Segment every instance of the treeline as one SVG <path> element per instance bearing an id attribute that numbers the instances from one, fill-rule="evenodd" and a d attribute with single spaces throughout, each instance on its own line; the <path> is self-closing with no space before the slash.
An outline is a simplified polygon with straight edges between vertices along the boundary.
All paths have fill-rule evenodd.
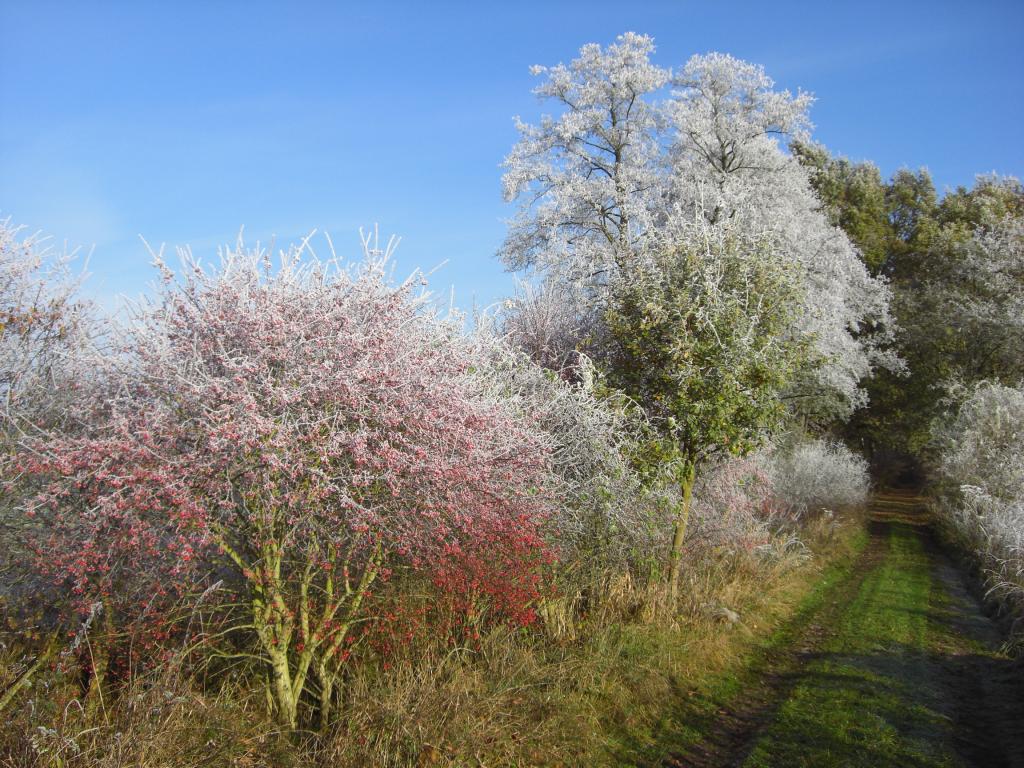
<path id="1" fill-rule="evenodd" d="M 504 192 L 520 205 L 499 256 L 524 277 L 521 289 L 497 312 L 474 321 L 440 312 L 416 275 L 397 285 L 386 277 L 391 248 L 368 236 L 359 262 L 317 257 L 309 240 L 276 257 L 238 242 L 207 267 L 184 251 L 176 271 L 158 254 L 159 288 L 147 301 L 110 320 L 80 298 L 68 261 L 6 223 L 0 230 L 0 392 L 3 396 L 2 582 L 5 667 L 0 707 L 13 725 L 2 746 L 11 764 L 101 765 L 164 760 L 179 747 L 178 763 L 244 760 L 406 765 L 439 758 L 524 762 L 554 715 L 541 703 L 510 725 L 505 718 L 531 694 L 485 687 L 482 670 L 534 669 L 531 684 L 571 716 L 593 705 L 544 660 L 556 656 L 604 681 L 615 646 L 640 633 L 672 646 L 699 622 L 738 621 L 730 597 L 762 591 L 809 558 L 811 544 L 835 533 L 834 511 L 861 506 L 868 492 L 867 463 L 834 439 L 847 434 L 870 451 L 918 452 L 932 426 L 917 422 L 919 408 L 938 415 L 961 389 L 940 382 L 990 379 L 1015 318 L 1012 264 L 1020 264 L 1020 185 L 991 179 L 937 202 L 924 174 L 901 174 L 887 185 L 871 167 L 833 159 L 808 142 L 810 96 L 778 91 L 761 68 L 718 53 L 695 57 L 676 71 L 654 64 L 652 39 L 628 33 L 609 46 L 587 45 L 570 64 L 534 69 L 557 113 L 528 126 L 505 162 Z M 195 699 L 226 730 L 204 742 L 183 714 Z M 580 761 L 602 759 L 600 734 L 562 736 Z M 970 343 L 933 321 L 955 305 Z M 397 726 L 402 711 L 424 709 L 433 719 Z"/>
<path id="2" fill-rule="evenodd" d="M 831 157 L 822 147 L 797 143 L 792 151 L 811 172 L 811 180 L 831 219 L 849 235 L 873 273 L 888 278 L 893 291 L 893 312 L 898 328 L 894 346 L 907 369 L 883 370 L 866 385 L 870 403 L 840 429 L 850 442 L 874 458 L 877 473 L 886 481 L 927 485 L 935 496 L 947 538 L 972 557 L 994 601 L 1019 640 L 1024 607 L 1024 416 L 1020 406 L 1024 376 L 1024 188 L 1017 179 L 982 174 L 971 188 L 958 187 L 939 198 L 927 171 L 901 170 L 886 182 L 873 164 Z"/>
<path id="3" fill-rule="evenodd" d="M 894 345 L 907 371 L 883 371 L 866 385 L 871 405 L 853 416 L 844 433 L 867 452 L 883 452 L 888 459 L 901 455 L 928 458 L 933 422 L 945 413 L 962 388 L 987 380 L 1016 385 L 1024 374 L 1021 230 L 1024 219 L 1024 189 L 1017 179 L 980 175 L 972 188 L 960 187 L 939 197 L 927 171 L 901 170 L 886 182 L 874 164 L 831 157 L 823 147 L 796 143 L 792 151 L 810 172 L 811 181 L 832 221 L 847 233 L 873 274 L 887 277 L 893 290 L 893 313 L 899 329 Z"/>

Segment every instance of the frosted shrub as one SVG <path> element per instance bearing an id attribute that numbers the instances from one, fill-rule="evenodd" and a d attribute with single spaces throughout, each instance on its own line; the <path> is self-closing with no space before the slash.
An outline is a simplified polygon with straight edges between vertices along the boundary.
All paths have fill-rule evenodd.
<path id="1" fill-rule="evenodd" d="M 91 367 L 85 362 L 98 331 L 93 306 L 77 297 L 80 279 L 70 270 L 73 254 L 54 253 L 39 236 L 25 236 L 7 220 L 0 220 L 0 419 L 6 432 L 24 427 L 26 421 L 51 420 L 63 416 L 74 390 L 89 377 L 84 374 Z"/>
<path id="2" fill-rule="evenodd" d="M 976 387 L 964 401 L 954 419 L 948 423 L 936 425 L 935 433 L 942 450 L 940 468 L 944 479 L 958 486 L 971 485 L 983 489 L 986 494 L 1008 501 L 1024 497 L 1024 388 L 985 383 Z"/>
<path id="3" fill-rule="evenodd" d="M 92 305 L 77 295 L 81 276 L 72 271 L 74 253 L 56 252 L 38 235 L 27 236 L 7 220 L 0 220 L 0 473 L 5 474 L 11 446 L 23 435 L 58 425 L 66 431 L 79 430 L 85 410 L 82 404 L 95 381 L 96 341 L 101 335 L 101 326 Z M 31 523 L 16 511 L 20 501 L 34 490 L 30 482 L 17 487 L 7 487 L 0 495 L 0 609 L 34 611 L 53 596 L 32 574 L 25 538 Z"/>
<path id="4" fill-rule="evenodd" d="M 454 325 L 439 317 L 413 291 L 414 282 L 390 284 L 379 250 L 367 243 L 368 259 L 350 269 L 318 259 L 303 246 L 283 253 L 278 267 L 265 252 L 238 244 L 209 269 L 184 252 L 184 268 L 178 276 L 163 266 L 163 283 L 152 305 L 140 307 L 104 371 L 112 396 L 96 402 L 84 434 L 51 429 L 23 437 L 10 478 L 30 478 L 39 489 L 22 510 L 44 533 L 37 542 L 39 569 L 67 590 L 79 607 L 102 600 L 108 617 L 147 622 L 161 638 L 175 630 L 166 607 L 217 580 L 234 637 L 248 658 L 263 666 L 278 718 L 287 729 L 296 727 L 312 708 L 326 725 L 353 642 L 370 616 L 373 592 L 396 569 L 421 572 L 466 612 L 482 602 L 493 616 L 528 624 L 541 591 L 540 566 L 550 559 L 540 531 L 552 508 L 549 441 L 513 403 L 487 392 L 476 373 L 486 364 Z"/>
<path id="5" fill-rule="evenodd" d="M 483 386 L 496 398 L 510 405 L 546 437 L 551 459 L 553 491 L 559 500 L 558 508 L 549 516 L 546 526 L 549 537 L 564 561 L 628 567 L 655 554 L 669 526 L 666 504 L 659 504 L 656 494 L 645 489 L 626 457 L 636 429 L 615 401 L 594 396 L 594 372 L 588 358 L 577 353 L 562 359 L 562 376 L 537 364 L 518 345 L 523 340 L 514 334 L 507 338 L 493 334 L 493 327 L 483 322 L 475 337 L 480 357 L 490 362 L 479 371 Z"/>
<path id="6" fill-rule="evenodd" d="M 506 303 L 498 319 L 503 333 L 511 344 L 526 353 L 532 361 L 548 369 L 561 373 L 571 373 L 578 360 L 577 351 L 583 343 L 587 329 L 595 323 L 594 318 L 589 317 L 572 284 L 547 282 L 536 285 L 521 283 L 517 288 L 516 295 Z"/>
<path id="7" fill-rule="evenodd" d="M 800 543 L 792 534 L 792 524 L 806 514 L 832 508 L 855 507 L 864 503 L 869 487 L 866 463 L 842 445 L 821 440 L 813 440 L 782 446 L 769 445 L 744 457 L 729 457 L 719 462 L 699 477 L 694 492 L 694 529 L 689 546 L 736 551 L 757 549 L 764 552 L 773 543 Z"/>
<path id="8" fill-rule="evenodd" d="M 769 472 L 777 503 L 784 511 L 797 518 L 826 509 L 857 506 L 865 503 L 870 487 L 867 462 L 839 443 L 816 439 L 779 450 L 772 458 Z"/>
<path id="9" fill-rule="evenodd" d="M 983 569 L 991 595 L 1006 603 L 1019 619 L 1024 608 L 1024 498 L 1008 500 L 997 497 L 976 486 L 961 486 L 959 500 L 946 497 L 940 504 L 947 526 L 951 527 L 954 540 L 977 558 Z"/>
<path id="10" fill-rule="evenodd" d="M 699 477 L 694 490 L 694 502 L 689 547 L 739 549 L 748 550 L 767 543 L 771 535 L 770 522 L 773 496 L 772 479 L 769 472 L 770 454 L 763 450 L 741 458 L 731 457 L 718 463 Z"/>
<path id="11" fill-rule="evenodd" d="M 982 382 L 969 393 L 953 420 L 936 426 L 935 436 L 940 449 L 940 507 L 948 530 L 957 542 L 976 557 L 984 572 L 992 592 L 1019 613 L 1024 610 L 1024 388 Z"/>

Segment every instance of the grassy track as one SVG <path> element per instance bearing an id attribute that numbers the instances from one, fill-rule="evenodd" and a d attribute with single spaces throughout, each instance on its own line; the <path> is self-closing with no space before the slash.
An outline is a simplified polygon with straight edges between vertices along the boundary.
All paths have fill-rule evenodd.
<path id="1" fill-rule="evenodd" d="M 758 679 L 719 712 L 720 718 L 684 752 L 664 762 L 674 766 L 817 767 L 842 766 L 932 768 L 947 766 L 1024 766 L 1024 701 L 1020 668 L 998 652 L 999 635 L 966 590 L 955 568 L 933 543 L 922 506 L 914 497 L 890 495 L 878 498 L 873 508 L 870 542 L 843 582 L 827 589 L 812 618 L 751 669 Z"/>

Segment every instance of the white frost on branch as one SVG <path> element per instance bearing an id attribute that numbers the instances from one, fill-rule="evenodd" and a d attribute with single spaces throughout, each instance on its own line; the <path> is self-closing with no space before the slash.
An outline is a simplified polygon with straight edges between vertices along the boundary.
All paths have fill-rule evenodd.
<path id="1" fill-rule="evenodd" d="M 504 190 L 506 199 L 520 203 L 500 254 L 512 269 L 533 269 L 549 281 L 572 285 L 580 302 L 600 305 L 602 293 L 614 273 L 670 231 L 700 215 L 711 223 L 755 239 L 770 235 L 804 279 L 805 307 L 797 332 L 813 339 L 817 353 L 816 370 L 799 396 L 808 401 L 825 400 L 841 416 L 866 402 L 859 384 L 879 366 L 898 367 L 898 362 L 885 350 L 894 332 L 888 285 L 870 275 L 845 233 L 829 223 L 803 169 L 779 142 L 809 137 L 811 95 L 777 90 L 762 68 L 720 53 L 695 56 L 676 74 L 651 62 L 654 46 L 652 38 L 628 32 L 610 46 L 586 45 L 572 63 L 532 69 L 545 78 L 534 92 L 557 105 L 558 115 L 543 117 L 537 126 L 516 122 L 521 137 L 505 161 Z"/>

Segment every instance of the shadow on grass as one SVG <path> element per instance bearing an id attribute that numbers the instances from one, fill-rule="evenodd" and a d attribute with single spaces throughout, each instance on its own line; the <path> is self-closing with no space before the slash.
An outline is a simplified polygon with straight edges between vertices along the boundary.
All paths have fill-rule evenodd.
<path id="1" fill-rule="evenodd" d="M 1024 716 L 1019 697 L 1004 698 L 991 688 L 1000 680 L 1017 687 L 1019 670 L 1011 660 L 983 654 L 939 656 L 896 643 L 875 654 L 805 653 L 801 668 L 775 674 L 770 689 L 750 691 L 743 682 L 732 677 L 710 692 L 697 692 L 676 686 L 659 727 L 645 735 L 619 733 L 614 758 L 619 765 L 670 766 L 701 768 L 736 766 L 841 766 L 931 768 L 966 765 L 981 768 L 1011 768 L 1024 765 L 1023 745 L 1000 739 L 1001 727 L 982 733 L 963 727 L 965 716 L 987 726 L 993 714 L 1000 713 L 1010 728 Z M 779 690 L 788 692 L 787 696 L 772 695 Z"/>
<path id="2" fill-rule="evenodd" d="M 999 634 L 964 592 L 958 575 L 934 544 L 926 511 L 914 498 L 882 497 L 873 505 L 869 546 L 844 580 L 817 595 L 742 672 L 703 684 L 699 690 L 677 685 L 659 724 L 645 733 L 614 733 L 617 764 L 724 768 L 728 766 L 841 766 L 933 768 L 940 766 L 1024 767 L 1024 686 L 1020 666 L 994 652 Z"/>
<path id="3" fill-rule="evenodd" d="M 756 766 L 834 765 L 839 766 L 971 766 L 997 768 L 1024 765 L 1019 739 L 1006 739 L 1022 715 L 1019 699 L 998 683 L 1014 679 L 1015 666 L 1011 660 L 987 654 L 936 654 L 896 643 L 883 652 L 857 655 L 825 654 L 800 676 L 791 696 L 771 714 L 771 723 L 743 765 Z"/>

